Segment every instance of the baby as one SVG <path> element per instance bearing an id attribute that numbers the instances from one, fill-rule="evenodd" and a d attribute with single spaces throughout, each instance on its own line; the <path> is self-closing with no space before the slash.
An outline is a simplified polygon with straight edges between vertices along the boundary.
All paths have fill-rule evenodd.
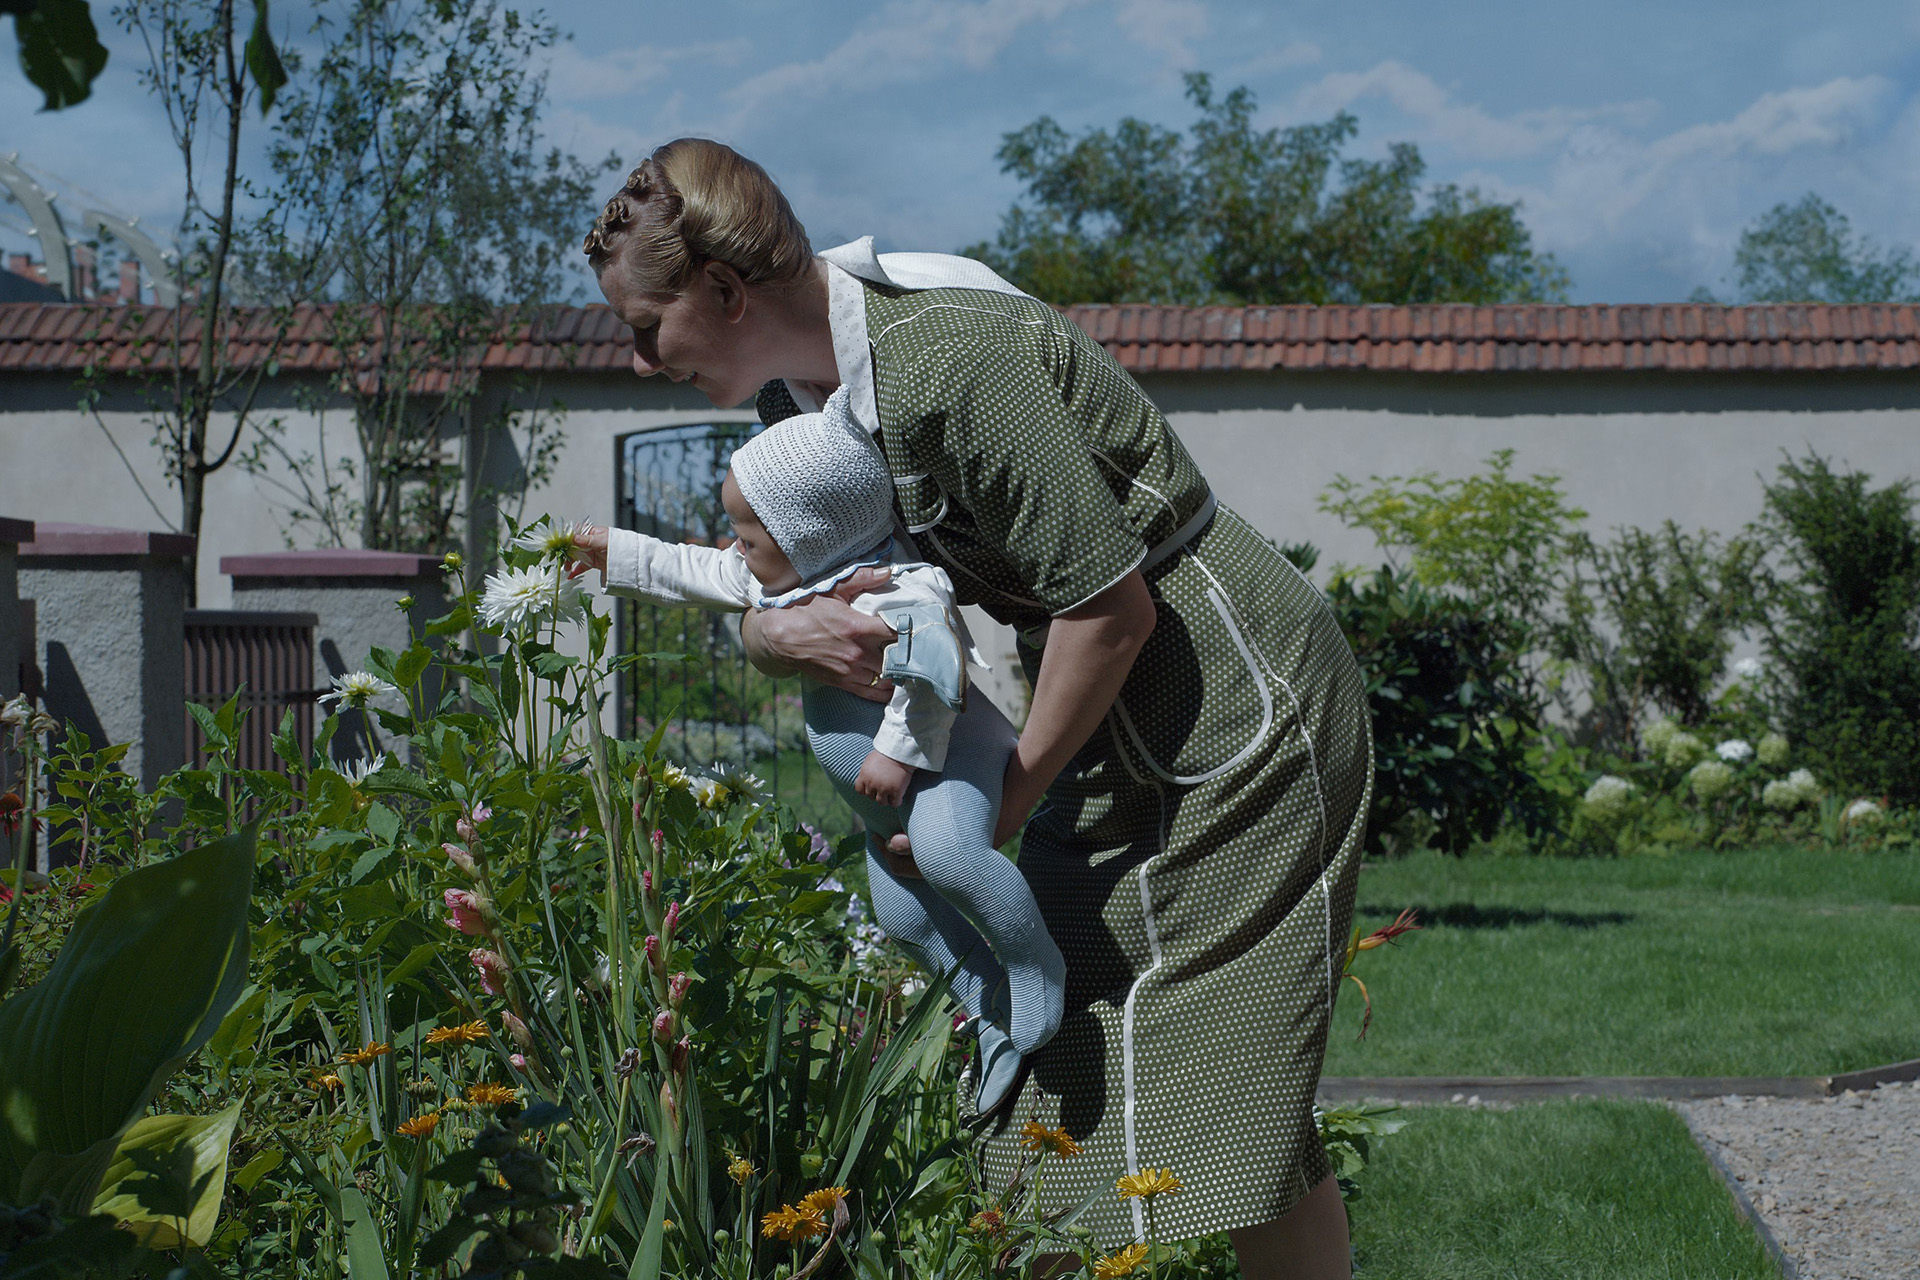
<path id="1" fill-rule="evenodd" d="M 992 844 L 1003 776 L 1017 737 L 1005 717 L 986 699 L 966 699 L 965 661 L 984 666 L 959 616 L 946 572 L 904 554 L 894 542 L 892 477 L 874 442 L 851 418 L 844 388 L 819 413 L 788 417 L 736 450 L 720 493 L 737 539 L 727 550 L 668 542 L 617 528 L 607 532 L 605 582 L 611 592 L 657 603 L 718 609 L 783 608 L 833 588 L 861 567 L 890 566 L 891 582 L 854 600 L 851 607 L 893 623 L 902 636 L 887 652 L 883 671 L 896 690 L 884 707 L 832 686 L 803 681 L 803 708 L 810 744 L 823 769 L 867 826 L 870 890 L 878 924 L 930 973 L 955 972 L 951 990 L 970 1015 L 981 1046 L 976 1109 L 984 1116 L 1004 1101 L 1024 1059 L 1056 1033 L 1062 1013 L 1065 965 L 1023 876 Z M 924 880 L 898 879 L 882 864 L 879 850 L 904 829 Z"/>

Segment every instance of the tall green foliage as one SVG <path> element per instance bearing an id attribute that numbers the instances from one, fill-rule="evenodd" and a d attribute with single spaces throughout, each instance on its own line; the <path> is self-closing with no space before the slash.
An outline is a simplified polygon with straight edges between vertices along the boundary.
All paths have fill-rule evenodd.
<path id="1" fill-rule="evenodd" d="M 1761 528 L 1776 559 L 1770 587 L 1767 647 L 1776 664 L 1784 727 L 1845 790 L 1884 796 L 1905 807 L 1920 802 L 1920 779 L 1912 765 L 1920 756 L 1920 653 L 1915 650 L 1920 619 L 1920 525 L 1916 525 L 1912 482 L 1904 479 L 1875 490 L 1864 472 L 1836 470 L 1827 459 L 1811 454 L 1781 463 L 1776 481 L 1766 487 L 1766 509 Z"/>
<path id="2" fill-rule="evenodd" d="M 1026 201 L 1008 210 L 996 240 L 965 249 L 1033 293 L 1054 302 L 1271 303 L 1391 303 L 1555 300 L 1566 296 L 1567 278 L 1551 256 L 1535 252 L 1517 205 L 1488 201 L 1478 191 L 1440 183 L 1421 193 L 1426 165 L 1413 144 L 1395 144 L 1380 161 L 1342 156 L 1359 123 L 1345 112 L 1324 123 L 1261 131 L 1252 126 L 1256 99 L 1244 85 L 1218 97 L 1209 75 L 1190 73 L 1185 88 L 1200 117 L 1188 135 L 1134 118 L 1074 138 L 1049 116 L 1005 136 L 997 158 L 1026 185 Z"/>
<path id="3" fill-rule="evenodd" d="M 1811 191 L 1797 203 L 1779 203 L 1742 232 L 1735 254 L 1736 286 L 1742 301 L 1855 303 L 1908 301 L 1920 293 L 1920 264 L 1904 246 L 1882 247 L 1855 233 L 1848 217 Z"/>

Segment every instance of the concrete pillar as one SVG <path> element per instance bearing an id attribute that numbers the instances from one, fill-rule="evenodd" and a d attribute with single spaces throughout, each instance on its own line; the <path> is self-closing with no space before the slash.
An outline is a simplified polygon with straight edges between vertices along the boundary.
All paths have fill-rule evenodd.
<path id="1" fill-rule="evenodd" d="M 20 599 L 32 602 L 36 633 L 32 647 L 43 681 L 43 708 L 61 720 L 78 725 L 95 744 L 131 743 L 121 766 L 146 788 L 185 762 L 184 651 L 185 559 L 192 554 L 195 540 L 189 536 L 83 525 L 40 522 L 31 542 L 20 544 L 18 576 Z"/>
<path id="2" fill-rule="evenodd" d="M 399 653 L 424 632 L 428 622 L 448 612 L 441 557 L 407 553 L 332 548 L 221 557 L 219 570 L 231 578 L 234 610 L 308 612 L 318 616 L 314 636 L 314 687 L 323 691 L 331 687 L 333 676 L 366 668 L 369 650 L 376 645 Z M 328 749 L 331 759 L 343 763 L 369 758 L 388 737 L 358 716 L 345 716 Z M 404 710 L 404 702 L 395 695 L 380 703 L 395 712 Z M 423 691 L 430 702 L 438 699 L 440 690 L 431 685 Z M 396 602 L 409 596 L 413 602 L 407 610 L 396 608 Z"/>

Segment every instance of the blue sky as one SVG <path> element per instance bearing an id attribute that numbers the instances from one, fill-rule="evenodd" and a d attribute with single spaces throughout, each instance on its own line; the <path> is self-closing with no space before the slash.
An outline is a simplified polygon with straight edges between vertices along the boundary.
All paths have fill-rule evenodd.
<path id="1" fill-rule="evenodd" d="M 948 249 L 990 236 L 1018 189 L 993 160 L 1001 135 L 1047 113 L 1072 130 L 1135 115 L 1179 128 L 1191 121 L 1179 75 L 1193 68 L 1256 91 L 1264 126 L 1314 121 L 1348 108 L 1362 123 L 1357 152 L 1377 155 L 1393 140 L 1419 143 L 1431 176 L 1520 202 L 1539 246 L 1555 253 L 1572 274 L 1576 301 L 1665 301 L 1724 284 L 1740 227 L 1775 203 L 1817 189 L 1881 241 L 1920 245 L 1920 3 L 1864 0 L 1829 6 L 1761 0 L 1428 3 L 1220 0 L 725 0 L 663 6 L 620 0 L 555 0 L 548 10 L 575 38 L 553 55 L 551 136 L 579 152 L 638 158 L 655 143 L 686 133 L 722 138 L 762 162 L 781 180 L 819 247 L 870 232 L 886 247 Z M 141 52 L 124 34 L 110 33 L 115 59 L 93 101 L 72 112 L 44 116 L 16 74 L 0 75 L 0 149 L 153 226 L 172 222 L 181 182 L 160 121 L 135 80 Z M 0 248 L 24 249 L 19 209 L 0 206 Z"/>

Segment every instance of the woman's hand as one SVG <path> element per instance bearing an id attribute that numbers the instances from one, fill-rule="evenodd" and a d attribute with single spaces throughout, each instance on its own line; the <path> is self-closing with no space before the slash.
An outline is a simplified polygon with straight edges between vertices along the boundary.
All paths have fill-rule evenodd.
<path id="1" fill-rule="evenodd" d="M 889 569 L 875 567 L 857 571 L 833 590 L 786 608 L 751 612 L 743 619 L 742 632 L 749 659 L 762 672 L 776 676 L 799 674 L 873 701 L 885 702 L 891 698 L 894 686 L 879 679 L 883 650 L 898 637 L 894 628 L 883 620 L 854 610 L 848 602 L 891 581 Z"/>
<path id="2" fill-rule="evenodd" d="M 575 533 L 572 561 L 601 571 L 604 576 L 607 567 L 608 533 L 607 528 L 584 522 Z"/>

